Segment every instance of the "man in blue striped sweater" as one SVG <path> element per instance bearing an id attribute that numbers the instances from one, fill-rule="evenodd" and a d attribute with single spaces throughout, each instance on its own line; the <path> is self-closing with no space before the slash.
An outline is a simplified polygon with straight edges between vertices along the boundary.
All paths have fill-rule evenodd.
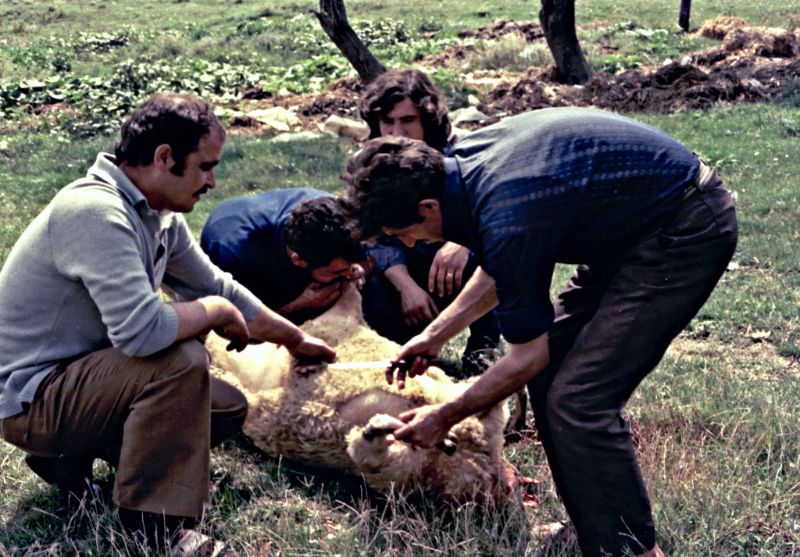
<path id="1" fill-rule="evenodd" d="M 456 300 L 399 352 L 397 368 L 386 371 L 389 382 L 422 373 L 448 339 L 493 308 L 510 350 L 459 398 L 446 404 L 424 407 L 400 416 L 407 424 L 394 432 L 395 438 L 434 447 L 453 424 L 492 405 L 528 384 L 539 433 L 558 491 L 574 524 L 583 555 L 664 555 L 657 546 L 649 498 L 637 462 L 629 427 L 621 412 L 639 382 L 655 367 L 670 343 L 705 302 L 730 260 L 737 241 L 737 224 L 732 200 L 714 171 L 701 164 L 691 152 L 659 130 L 608 112 L 558 107 L 515 116 L 461 138 L 447 157 L 419 141 L 397 138 L 374 138 L 351 160 L 347 168 L 348 198 L 365 237 L 382 232 L 413 246 L 414 242 L 447 239 L 470 248 L 480 258 L 480 268 Z M 548 294 L 555 263 L 577 263 L 577 271 L 553 305 Z"/>

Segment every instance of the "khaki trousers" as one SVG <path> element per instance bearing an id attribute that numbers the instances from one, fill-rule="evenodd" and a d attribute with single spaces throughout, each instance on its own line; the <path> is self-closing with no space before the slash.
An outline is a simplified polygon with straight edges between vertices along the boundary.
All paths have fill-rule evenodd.
<path id="1" fill-rule="evenodd" d="M 41 456 L 92 457 L 104 459 L 116 467 L 114 502 L 125 509 L 178 516 L 200 518 L 208 495 L 210 448 L 241 429 L 247 410 L 246 398 L 237 389 L 208 375 L 208 355 L 203 344 L 192 338 L 150 356 L 141 358 L 127 356 L 115 348 L 105 349 L 80 358 L 49 375 L 39 388 L 35 399 L 23 413 L 0 421 L 3 438 L 30 453 Z"/>

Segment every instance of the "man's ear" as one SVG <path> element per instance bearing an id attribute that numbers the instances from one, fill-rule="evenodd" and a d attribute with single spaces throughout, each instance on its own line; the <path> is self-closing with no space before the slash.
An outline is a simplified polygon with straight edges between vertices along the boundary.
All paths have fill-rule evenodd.
<path id="1" fill-rule="evenodd" d="M 168 144 L 161 144 L 156 147 L 154 154 L 154 164 L 161 166 L 167 170 L 170 170 L 174 166 L 175 162 L 172 153 L 172 147 Z"/>
<path id="2" fill-rule="evenodd" d="M 292 250 L 287 248 L 288 254 L 293 265 L 302 268 L 306 268 L 310 265 L 299 256 L 296 252 Z"/>
<path id="3" fill-rule="evenodd" d="M 440 204 L 438 199 L 430 198 L 426 198 L 428 199 L 423 199 L 418 202 L 418 214 L 421 216 L 426 218 L 433 215 L 438 215 L 440 210 Z"/>

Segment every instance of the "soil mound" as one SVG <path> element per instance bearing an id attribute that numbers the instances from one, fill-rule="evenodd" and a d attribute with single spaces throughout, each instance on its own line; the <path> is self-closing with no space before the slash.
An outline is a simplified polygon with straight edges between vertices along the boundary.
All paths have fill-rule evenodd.
<path id="1" fill-rule="evenodd" d="M 737 18 L 718 18 L 700 28 L 700 33 L 718 36 L 724 31 L 722 46 L 690 54 L 677 61 L 671 61 L 661 66 L 624 71 L 614 74 L 599 72 L 584 86 L 561 85 L 552 81 L 552 71 L 532 68 L 514 85 L 503 85 L 489 92 L 483 109 L 515 113 L 547 106 L 593 106 L 620 111 L 667 113 L 682 109 L 706 109 L 718 103 L 769 101 L 780 100 L 790 83 L 800 78 L 800 46 L 796 33 L 787 30 L 746 27 L 735 27 L 743 22 Z"/>
<path id="2" fill-rule="evenodd" d="M 501 20 L 496 21 L 489 25 L 480 27 L 476 29 L 466 30 L 457 34 L 462 38 L 474 38 L 484 40 L 496 40 L 507 34 L 516 33 L 525 37 L 526 41 L 531 42 L 544 38 L 544 33 L 541 26 L 537 23 L 526 21 Z"/>
<path id="3" fill-rule="evenodd" d="M 669 61 L 660 66 L 627 70 L 613 74 L 598 71 L 584 86 L 564 85 L 555 81 L 555 67 L 532 67 L 522 74 L 507 73 L 479 95 L 479 109 L 492 118 L 546 107 L 565 106 L 591 106 L 625 112 L 669 113 L 678 110 L 706 109 L 720 103 L 780 101 L 786 91 L 800 90 L 800 39 L 796 32 L 783 29 L 751 27 L 742 18 L 718 17 L 704 24 L 697 33 L 722 41 L 719 46 L 691 53 L 678 60 Z M 337 80 L 323 93 L 264 99 L 258 102 L 290 108 L 303 118 L 303 127 L 312 128 L 331 114 L 358 119 L 357 105 L 363 87 L 356 77 Z M 502 20 L 475 30 L 462 32 L 462 36 L 495 39 L 507 33 L 522 33 L 531 40 L 541 40 L 541 28 L 533 23 Z M 424 67 L 456 66 L 475 47 L 460 45 L 420 61 Z"/>

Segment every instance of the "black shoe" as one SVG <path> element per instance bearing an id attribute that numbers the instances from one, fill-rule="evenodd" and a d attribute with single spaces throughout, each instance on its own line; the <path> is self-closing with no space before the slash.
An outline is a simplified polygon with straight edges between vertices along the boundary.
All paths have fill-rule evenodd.
<path id="1" fill-rule="evenodd" d="M 95 458 L 84 455 L 72 456 L 45 457 L 28 454 L 25 458 L 25 462 L 32 471 L 47 483 L 58 487 L 62 494 L 68 497 L 74 497 L 80 500 L 87 496 L 93 497 L 97 496 L 92 480 L 92 465 Z"/>
<path id="2" fill-rule="evenodd" d="M 464 377 L 473 377 L 481 374 L 496 361 L 498 354 L 497 346 L 498 340 L 487 337 L 481 337 L 474 339 L 475 335 L 471 335 L 468 340 L 462 358 L 462 373 Z"/>

